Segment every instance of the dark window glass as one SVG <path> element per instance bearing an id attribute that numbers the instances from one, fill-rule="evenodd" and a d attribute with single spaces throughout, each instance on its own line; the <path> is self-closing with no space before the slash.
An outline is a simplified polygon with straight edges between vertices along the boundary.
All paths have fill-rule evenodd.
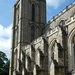
<path id="1" fill-rule="evenodd" d="M 74 63 L 75 63 L 75 36 L 74 34 L 72 41 L 73 47 L 74 59 Z M 75 68 L 75 64 L 74 64 L 74 68 Z"/>
<path id="2" fill-rule="evenodd" d="M 74 47 L 74 58 L 75 56 L 75 43 L 73 49 Z"/>
<path id="3" fill-rule="evenodd" d="M 36 5 L 32 4 L 32 21 L 35 21 L 35 6 Z"/>
<path id="4" fill-rule="evenodd" d="M 31 29 L 31 41 L 34 40 L 35 34 L 35 28 L 32 24 Z"/>
<path id="5" fill-rule="evenodd" d="M 44 67 L 44 58 L 40 53 L 40 65 L 43 70 Z"/>
<path id="6" fill-rule="evenodd" d="M 74 53 L 74 64 L 75 62 L 75 43 L 73 47 Z"/>
<path id="7" fill-rule="evenodd" d="M 28 56 L 28 70 L 31 71 L 31 61 Z"/>
<path id="8" fill-rule="evenodd" d="M 32 60 L 35 61 L 35 51 L 36 50 L 32 49 Z"/>
<path id="9" fill-rule="evenodd" d="M 55 43 L 54 43 L 51 50 L 51 58 L 54 59 L 54 53 L 55 47 Z"/>

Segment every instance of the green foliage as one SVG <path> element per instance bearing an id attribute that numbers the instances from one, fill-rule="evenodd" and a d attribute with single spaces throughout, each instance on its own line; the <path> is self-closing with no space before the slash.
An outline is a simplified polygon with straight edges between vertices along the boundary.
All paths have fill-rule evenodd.
<path id="1" fill-rule="evenodd" d="M 9 75 L 9 61 L 5 53 L 1 51 L 0 52 L 0 75 Z"/>

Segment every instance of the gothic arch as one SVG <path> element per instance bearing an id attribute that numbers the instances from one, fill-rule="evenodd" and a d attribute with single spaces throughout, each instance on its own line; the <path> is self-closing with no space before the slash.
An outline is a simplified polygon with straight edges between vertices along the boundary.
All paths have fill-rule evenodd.
<path id="1" fill-rule="evenodd" d="M 54 62 L 52 61 L 52 56 L 54 57 L 54 52 L 52 51 L 53 46 L 54 46 L 55 42 L 56 39 L 54 38 L 54 39 L 52 39 L 52 41 L 49 43 L 49 49 L 48 49 L 49 52 L 48 52 L 49 54 L 48 54 L 48 58 L 50 59 L 48 61 L 49 62 L 49 73 L 50 75 L 55 75 L 55 65 L 54 65 Z M 53 55 L 52 55 L 53 54 Z"/>
<path id="2" fill-rule="evenodd" d="M 49 44 L 49 47 L 52 47 L 53 43 L 55 42 L 56 38 L 53 38 Z"/>
<path id="3" fill-rule="evenodd" d="M 49 44 L 49 51 L 48 49 L 49 52 L 49 56 L 51 52 L 56 39 L 54 38 Z"/>
<path id="4" fill-rule="evenodd" d="M 49 44 L 49 50 L 48 48 L 49 53 L 48 51 L 49 55 L 50 55 L 51 50 L 54 44 L 56 39 L 55 38 L 53 39 L 52 40 Z"/>
<path id="5" fill-rule="evenodd" d="M 59 39 L 55 38 L 50 42 L 48 52 L 50 57 L 49 57 L 51 60 L 52 56 L 51 58 L 52 55 L 54 60 L 55 59 L 58 63 L 58 49 L 56 41 L 59 41 L 57 40 Z"/>
<path id="6" fill-rule="evenodd" d="M 70 33 L 68 37 L 68 52 L 69 64 L 68 62 L 69 67 L 69 71 L 73 70 L 75 68 L 74 61 L 74 56 L 73 43 L 73 38 L 75 35 L 75 27 Z"/>

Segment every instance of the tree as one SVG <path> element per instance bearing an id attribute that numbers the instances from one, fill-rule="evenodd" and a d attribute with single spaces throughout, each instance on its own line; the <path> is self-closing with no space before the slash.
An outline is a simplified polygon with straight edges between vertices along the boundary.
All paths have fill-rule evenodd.
<path id="1" fill-rule="evenodd" d="M 0 52 L 0 75 L 8 75 L 9 73 L 9 61 L 5 53 L 1 51 Z"/>

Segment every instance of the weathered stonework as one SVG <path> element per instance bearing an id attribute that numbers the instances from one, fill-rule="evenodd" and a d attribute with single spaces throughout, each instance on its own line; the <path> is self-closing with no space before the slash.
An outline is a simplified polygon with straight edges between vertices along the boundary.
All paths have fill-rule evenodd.
<path id="1" fill-rule="evenodd" d="M 68 6 L 61 12 L 57 15 L 52 18 L 48 23 L 47 25 L 46 22 L 46 0 L 17 0 L 15 5 L 14 8 L 13 20 L 12 37 L 12 43 L 11 54 L 10 67 L 10 71 L 9 75 L 75 75 L 75 38 L 74 40 L 75 34 L 75 2 L 72 4 Z"/>

